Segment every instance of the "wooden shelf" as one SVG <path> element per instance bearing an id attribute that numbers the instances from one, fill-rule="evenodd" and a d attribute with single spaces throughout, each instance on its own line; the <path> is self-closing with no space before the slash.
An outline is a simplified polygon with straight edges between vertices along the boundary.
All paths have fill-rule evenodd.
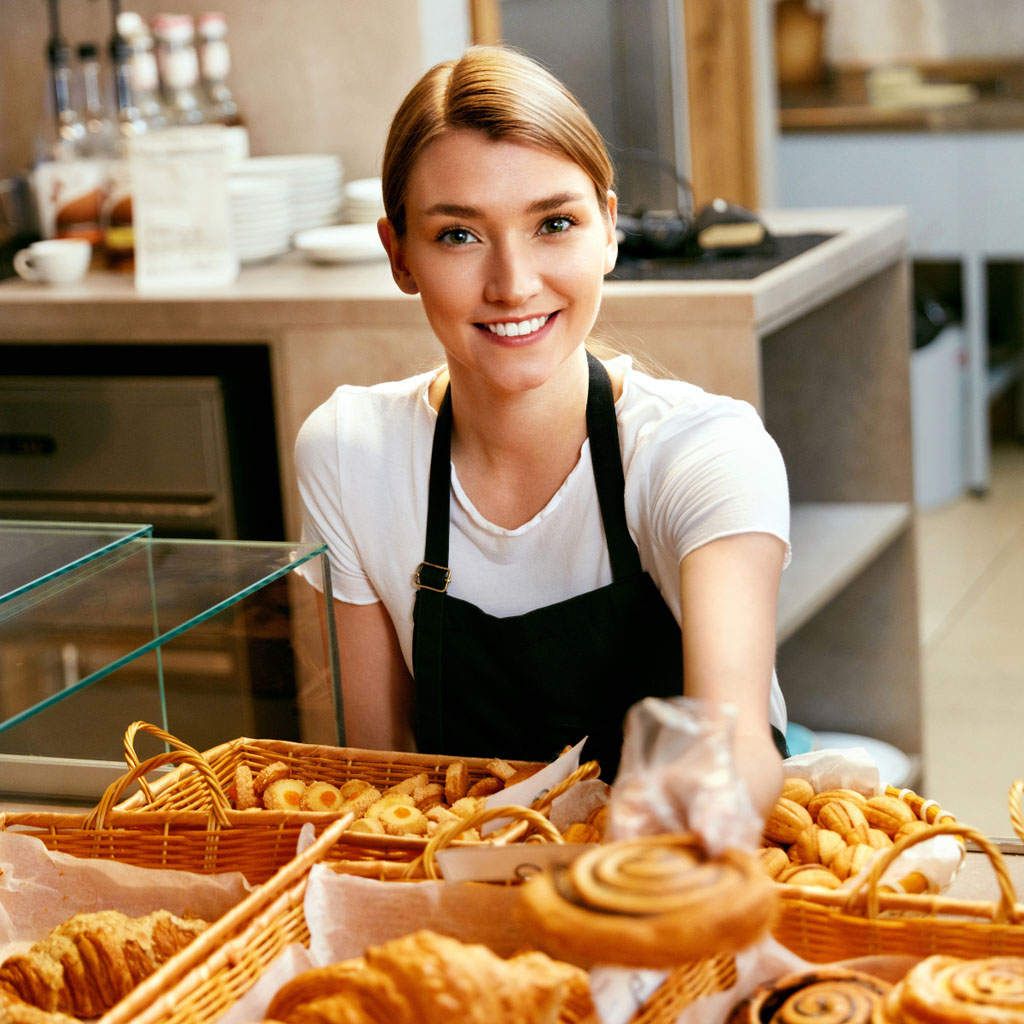
<path id="1" fill-rule="evenodd" d="M 791 511 L 791 542 L 795 557 L 782 577 L 777 622 L 777 641 L 780 645 L 792 636 L 869 565 L 897 537 L 905 530 L 913 512 L 909 504 L 881 502 L 809 503 L 794 505 Z"/>

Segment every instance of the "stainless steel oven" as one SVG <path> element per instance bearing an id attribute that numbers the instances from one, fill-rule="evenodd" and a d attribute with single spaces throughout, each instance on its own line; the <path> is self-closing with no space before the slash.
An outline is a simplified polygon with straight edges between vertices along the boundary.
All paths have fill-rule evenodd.
<path id="1" fill-rule="evenodd" d="M 214 377 L 0 377 L 0 518 L 82 522 L 150 522 L 163 535 L 233 539 L 237 534 L 223 396 L 220 381 Z"/>

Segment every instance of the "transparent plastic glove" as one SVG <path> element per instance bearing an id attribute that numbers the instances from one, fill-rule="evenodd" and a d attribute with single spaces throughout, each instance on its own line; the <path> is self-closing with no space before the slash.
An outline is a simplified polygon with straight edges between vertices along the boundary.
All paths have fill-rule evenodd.
<path id="1" fill-rule="evenodd" d="M 688 831 L 700 834 L 713 856 L 728 848 L 757 849 L 764 823 L 753 804 L 745 782 L 736 774 L 732 753 L 735 713 L 733 707 L 680 696 L 666 699 L 648 697 L 632 706 L 626 716 L 621 766 L 611 790 L 609 812 L 612 839 Z"/>

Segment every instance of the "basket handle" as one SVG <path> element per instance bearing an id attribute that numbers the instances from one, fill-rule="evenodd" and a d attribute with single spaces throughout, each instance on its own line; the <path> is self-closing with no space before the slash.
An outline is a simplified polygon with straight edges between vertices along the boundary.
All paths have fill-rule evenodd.
<path id="1" fill-rule="evenodd" d="M 858 899 L 866 894 L 866 910 L 868 918 L 876 918 L 879 913 L 879 898 L 878 885 L 882 875 L 901 853 L 912 846 L 939 835 L 952 835 L 971 840 L 986 854 L 994 871 L 1000 891 L 1000 898 L 996 908 L 995 923 L 1005 924 L 1017 921 L 1016 892 L 1003 856 L 997 847 L 987 836 L 973 828 L 956 822 L 943 821 L 932 825 L 927 829 L 905 836 L 884 850 L 883 854 L 872 862 L 866 875 L 851 889 L 844 910 L 851 913 Z"/>
<path id="2" fill-rule="evenodd" d="M 87 815 L 83 823 L 85 829 L 100 829 L 104 827 L 108 814 L 128 786 L 135 781 L 139 781 L 150 772 L 171 763 L 187 763 L 192 765 L 207 784 L 210 791 L 211 801 L 210 817 L 218 826 L 226 827 L 230 825 L 228 814 L 230 804 L 212 768 L 202 755 L 185 751 L 168 751 L 153 756 L 137 764 L 107 787 L 96 807 Z"/>
<path id="3" fill-rule="evenodd" d="M 429 879 L 437 881 L 440 877 L 436 862 L 436 853 L 447 846 L 465 831 L 497 818 L 511 818 L 527 822 L 546 842 L 565 843 L 561 833 L 542 813 L 531 807 L 508 805 L 503 807 L 485 808 L 455 822 L 448 823 L 438 830 L 428 841 L 422 853 L 406 867 L 403 877 L 408 878 L 416 877 L 422 872 Z"/>
<path id="4" fill-rule="evenodd" d="M 595 759 L 580 765 L 562 781 L 553 786 L 532 802 L 530 807 L 542 814 L 548 814 L 555 800 L 579 782 L 588 779 L 598 777 L 600 773 L 600 765 Z"/>
<path id="5" fill-rule="evenodd" d="M 129 770 L 133 770 L 140 764 L 140 760 L 134 748 L 134 740 L 137 733 L 141 731 L 149 733 L 175 749 L 200 757 L 202 756 L 198 750 L 164 730 L 159 726 L 143 721 L 135 721 L 127 728 L 123 742 L 125 759 Z M 139 784 L 147 800 L 152 802 L 155 797 L 147 779 L 139 777 Z"/>
<path id="6" fill-rule="evenodd" d="M 1024 842 L 1024 813 L 1021 802 L 1024 791 L 1024 780 L 1017 780 L 1012 784 L 1009 794 L 1009 812 L 1012 826 L 1018 837 Z"/>

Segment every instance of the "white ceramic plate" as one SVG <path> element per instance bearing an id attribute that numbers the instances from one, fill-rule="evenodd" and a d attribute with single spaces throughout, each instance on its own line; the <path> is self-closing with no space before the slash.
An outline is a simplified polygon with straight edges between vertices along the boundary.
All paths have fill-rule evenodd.
<path id="1" fill-rule="evenodd" d="M 846 749 L 857 747 L 864 748 L 878 767 L 881 782 L 898 787 L 906 785 L 914 773 L 914 766 L 910 757 L 892 745 L 874 738 L 845 733 L 815 732 L 815 749 Z"/>
<path id="2" fill-rule="evenodd" d="M 323 227 L 299 232 L 294 239 L 294 247 L 310 261 L 324 263 L 347 263 L 386 259 L 386 255 L 374 224 L 355 224 Z"/>

